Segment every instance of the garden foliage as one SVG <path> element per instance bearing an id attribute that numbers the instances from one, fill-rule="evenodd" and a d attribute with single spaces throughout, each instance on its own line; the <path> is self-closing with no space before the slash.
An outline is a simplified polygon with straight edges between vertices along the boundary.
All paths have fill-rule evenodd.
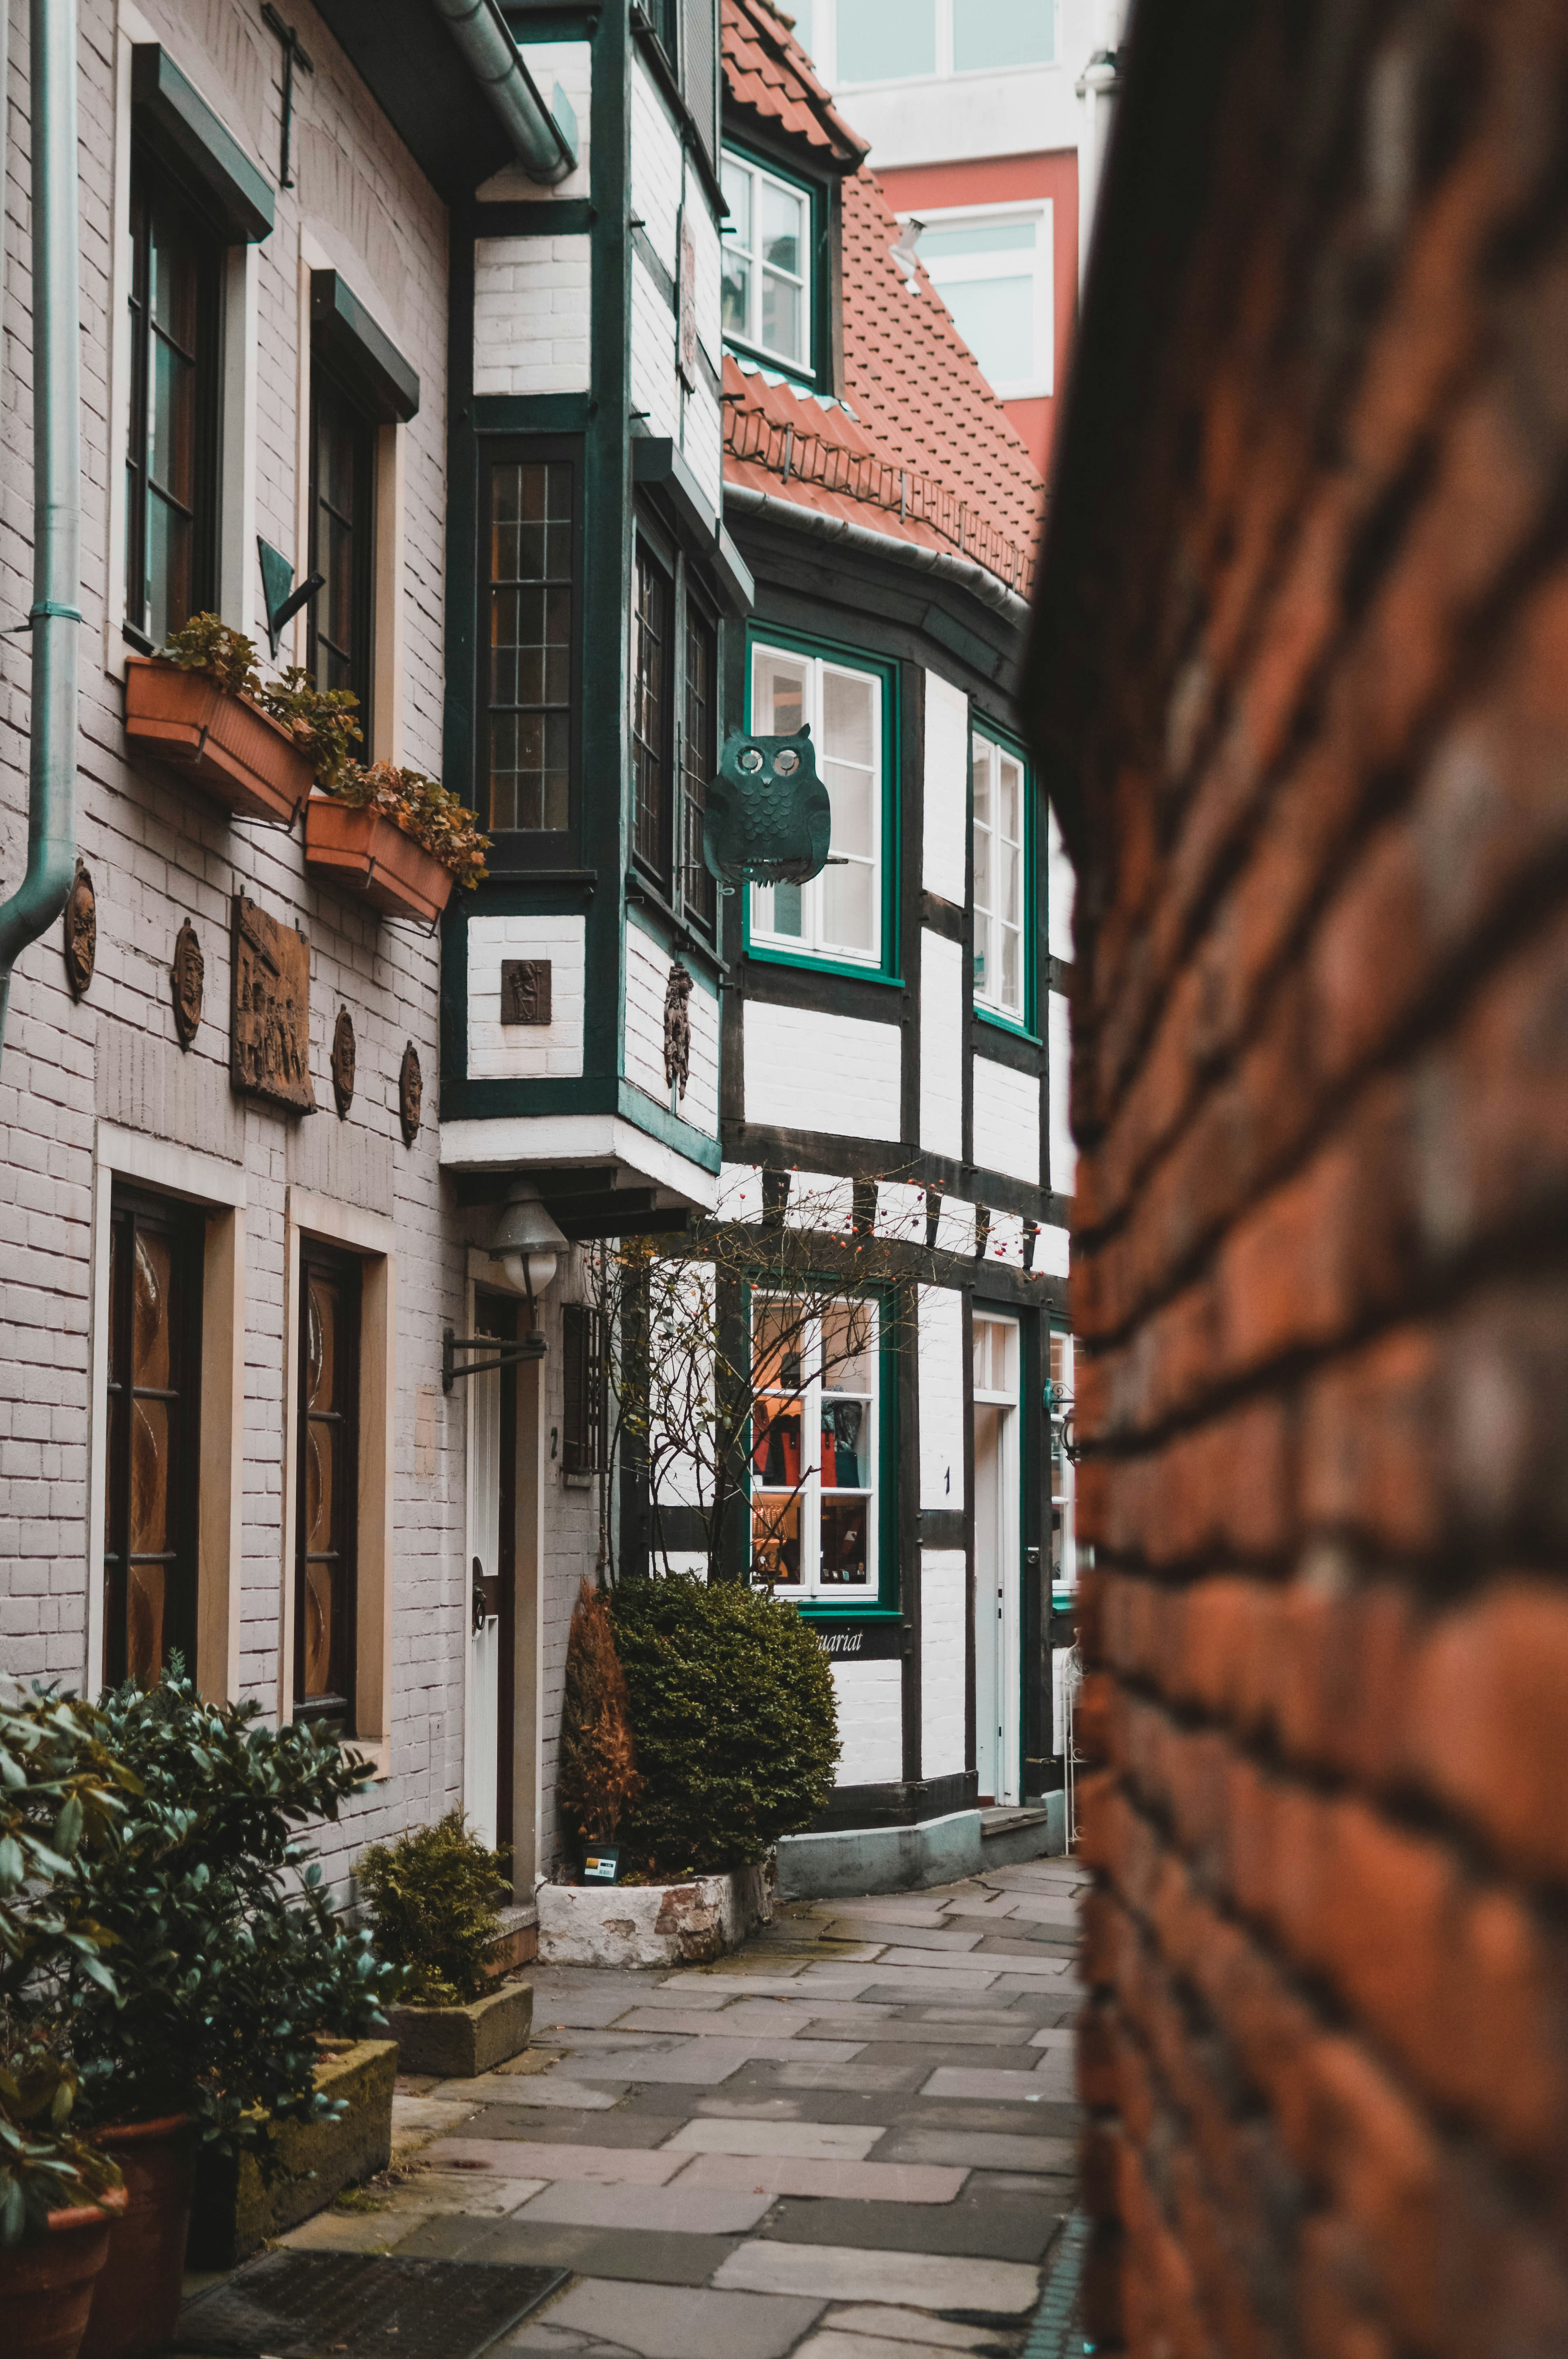
<path id="1" fill-rule="evenodd" d="M 557 1769 L 557 1797 L 565 1822 L 578 1834 L 600 1842 L 613 1841 L 625 1811 L 643 1789 L 631 1724 L 627 1683 L 618 1655 L 608 1595 L 584 1581 L 571 1624 L 567 1658 L 561 1747 Z"/>
<path id="2" fill-rule="evenodd" d="M 483 1963 L 504 1930 L 494 1903 L 503 1886 L 508 1855 L 484 1846 L 467 1826 L 460 1811 L 454 1810 L 436 1823 L 408 1832 L 391 1843 L 369 1846 L 356 1866 L 360 1886 L 370 1904 L 375 1946 L 381 1957 L 404 1972 L 402 1997 L 410 2003 L 438 2006 L 467 2004 L 481 1995 L 488 1984 Z"/>
<path id="3" fill-rule="evenodd" d="M 694 1872 L 719 1872 L 761 1860 L 775 1839 L 807 1825 L 828 1799 L 839 1751 L 829 1658 L 815 1634 L 792 1607 L 737 1583 L 705 1584 L 696 1577 L 673 1573 L 662 1577 L 623 1579 L 612 1595 L 613 1631 L 630 1696 L 632 1724 L 643 1786 L 620 1828 L 622 1866 L 660 1881 Z"/>

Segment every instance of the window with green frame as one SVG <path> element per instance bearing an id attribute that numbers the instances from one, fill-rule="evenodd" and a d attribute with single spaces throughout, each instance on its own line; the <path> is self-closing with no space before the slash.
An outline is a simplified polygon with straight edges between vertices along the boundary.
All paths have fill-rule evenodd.
<path id="1" fill-rule="evenodd" d="M 752 1430 L 752 1580 L 804 1603 L 861 1608 L 880 1604 L 895 1582 L 888 1451 L 892 1431 L 891 1344 L 883 1303 L 875 1296 L 773 1299 L 761 1290 L 752 1299 L 754 1408 Z"/>
<path id="2" fill-rule="evenodd" d="M 811 188 L 743 151 L 726 147 L 720 174 L 729 217 L 722 223 L 722 331 L 725 338 L 786 371 L 811 378 L 816 374 L 822 288 L 816 267 L 820 196 Z"/>
<path id="3" fill-rule="evenodd" d="M 1022 756 L 1006 744 L 977 730 L 972 736 L 972 818 L 974 924 L 973 982 L 977 1011 L 1027 1031 L 1033 1024 L 1034 1003 L 1032 870 L 1033 846 L 1029 770 Z"/>
<path id="4" fill-rule="evenodd" d="M 818 876 L 804 884 L 752 887 L 748 909 L 749 949 L 765 954 L 891 973 L 895 961 L 894 897 L 896 846 L 892 802 L 895 673 L 888 665 L 780 637 L 755 638 L 750 648 L 749 724 L 757 735 L 788 735 L 809 724 L 818 768 L 833 806 L 828 864 Z"/>

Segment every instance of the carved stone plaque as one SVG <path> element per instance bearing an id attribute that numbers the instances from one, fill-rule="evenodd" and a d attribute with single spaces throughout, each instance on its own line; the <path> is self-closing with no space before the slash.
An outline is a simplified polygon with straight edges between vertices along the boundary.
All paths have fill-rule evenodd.
<path id="1" fill-rule="evenodd" d="M 406 1044 L 399 1076 L 399 1112 L 405 1144 L 412 1147 L 421 1124 L 423 1087 L 422 1071 L 416 1049 L 411 1040 Z"/>
<path id="2" fill-rule="evenodd" d="M 64 914 L 64 958 L 72 998 L 80 1001 L 90 986 L 95 967 L 97 929 L 95 890 L 91 873 L 79 856 Z"/>
<path id="3" fill-rule="evenodd" d="M 351 1106 L 355 1089 L 357 1049 L 354 1029 L 349 1010 L 342 1006 L 339 1012 L 334 1031 L 330 1063 L 335 1103 L 340 1117 L 346 1117 Z"/>
<path id="4" fill-rule="evenodd" d="M 186 918 L 177 937 L 170 973 L 171 996 L 177 1034 L 183 1048 L 190 1048 L 202 1017 L 204 1000 L 204 958 L 193 925 Z"/>
<path id="5" fill-rule="evenodd" d="M 688 1004 L 693 984 L 692 975 L 677 959 L 669 969 L 665 1006 L 665 1063 L 667 1085 L 677 1092 L 678 1097 L 684 1099 L 689 1076 L 690 1025 Z"/>
<path id="6" fill-rule="evenodd" d="M 505 960 L 502 962 L 501 1022 L 507 1025 L 548 1027 L 552 1021 L 552 962 L 548 960 Z"/>
<path id="7" fill-rule="evenodd" d="M 233 898 L 232 985 L 231 1075 L 233 1087 L 303 1112 L 314 1112 L 315 1101 L 309 1069 L 309 950 L 301 934 L 272 919 L 241 891 Z"/>

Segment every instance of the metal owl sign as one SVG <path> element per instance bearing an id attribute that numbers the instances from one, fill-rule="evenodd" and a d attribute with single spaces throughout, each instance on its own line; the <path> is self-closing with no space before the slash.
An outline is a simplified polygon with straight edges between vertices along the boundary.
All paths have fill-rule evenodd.
<path id="1" fill-rule="evenodd" d="M 722 751 L 718 777 L 709 788 L 704 818 L 704 856 L 708 868 L 722 885 L 804 883 L 818 875 L 827 863 L 831 831 L 831 808 L 827 791 L 817 773 L 808 724 L 794 734 L 767 736 L 739 731 L 728 737 Z"/>

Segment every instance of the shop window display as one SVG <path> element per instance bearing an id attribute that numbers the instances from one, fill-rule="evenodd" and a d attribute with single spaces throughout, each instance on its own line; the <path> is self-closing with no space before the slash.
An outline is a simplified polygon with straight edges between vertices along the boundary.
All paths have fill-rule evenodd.
<path id="1" fill-rule="evenodd" d="M 878 1421 L 878 1314 L 874 1303 L 856 1300 L 804 1308 L 800 1303 L 761 1302 L 753 1312 L 753 1345 L 757 1406 L 752 1427 L 752 1579 L 798 1595 L 873 1596 L 877 1588 Z"/>

